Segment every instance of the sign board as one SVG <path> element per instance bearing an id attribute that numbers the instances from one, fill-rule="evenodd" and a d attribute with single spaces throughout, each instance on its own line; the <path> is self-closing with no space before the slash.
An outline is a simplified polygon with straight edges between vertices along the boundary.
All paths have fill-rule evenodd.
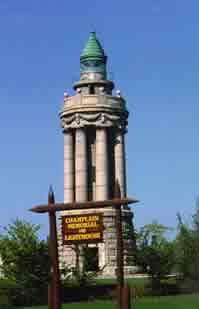
<path id="1" fill-rule="evenodd" d="M 103 240 L 103 225 L 102 214 L 100 213 L 90 213 L 92 214 L 72 215 L 67 215 L 62 217 L 62 230 L 63 244 L 69 244 L 90 243 L 95 243 L 102 242 Z"/>

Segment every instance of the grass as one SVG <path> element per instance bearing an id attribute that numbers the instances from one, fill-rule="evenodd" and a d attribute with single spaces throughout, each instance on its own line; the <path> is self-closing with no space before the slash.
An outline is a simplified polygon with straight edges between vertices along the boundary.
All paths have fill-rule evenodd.
<path id="1" fill-rule="evenodd" d="M 145 297 L 138 300 L 135 300 L 135 303 L 131 305 L 133 309 L 198 309 L 199 307 L 199 294 L 193 294 L 191 295 L 180 295 L 176 296 L 158 297 Z M 99 302 L 95 301 L 97 302 L 87 303 L 67 304 L 62 306 L 62 309 L 103 309 L 115 309 L 117 305 L 111 302 Z M 19 309 L 47 309 L 47 307 L 45 306 L 39 306 L 35 307 L 22 307 Z"/>
<path id="2" fill-rule="evenodd" d="M 131 286 L 144 286 L 150 282 L 150 278 L 145 277 L 141 277 L 139 278 L 131 278 L 125 279 L 129 284 Z M 114 279 L 95 279 L 95 282 L 100 285 L 101 284 L 109 284 L 116 283 L 116 280 Z M 175 284 L 176 282 L 176 278 L 174 277 L 169 277 L 160 281 L 163 283 L 171 283 Z"/>
<path id="3" fill-rule="evenodd" d="M 197 294 L 193 295 L 180 295 L 176 296 L 158 297 L 146 297 L 137 301 L 136 302 L 134 308 L 135 309 L 195 309 L 199 308 L 199 295 Z"/>
<path id="4" fill-rule="evenodd" d="M 143 286 L 147 284 L 149 280 L 148 278 L 129 278 L 126 280 L 124 280 L 128 282 L 130 286 L 135 286 L 133 285 L 139 286 Z M 96 279 L 95 282 L 100 285 L 101 283 L 101 285 L 106 284 L 111 284 L 116 283 L 116 280 L 114 279 Z"/>

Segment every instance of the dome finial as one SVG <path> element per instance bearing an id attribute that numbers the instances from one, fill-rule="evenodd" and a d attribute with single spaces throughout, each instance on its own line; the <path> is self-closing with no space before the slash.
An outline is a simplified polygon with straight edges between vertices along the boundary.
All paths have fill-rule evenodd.
<path id="1" fill-rule="evenodd" d="M 96 36 L 96 32 L 95 31 L 91 31 L 87 42 L 80 56 L 81 77 L 81 79 L 85 79 L 85 78 L 89 79 L 93 79 L 95 73 L 98 74 L 98 78 L 103 79 L 107 78 L 106 77 L 106 64 L 107 58 L 103 49 L 99 41 Z M 97 75 L 95 75 L 96 79 Z"/>
<path id="2" fill-rule="evenodd" d="M 104 50 L 101 45 L 99 41 L 96 36 L 96 32 L 95 31 L 91 31 L 89 35 L 88 41 L 87 42 L 81 54 L 80 59 L 82 60 L 86 58 L 104 58 L 106 57 L 104 51 Z"/>

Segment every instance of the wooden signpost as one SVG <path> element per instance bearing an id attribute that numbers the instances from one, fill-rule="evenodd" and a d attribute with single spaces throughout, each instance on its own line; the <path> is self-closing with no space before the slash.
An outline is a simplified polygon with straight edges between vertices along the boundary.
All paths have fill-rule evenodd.
<path id="1" fill-rule="evenodd" d="M 75 203 L 55 203 L 54 193 L 51 187 L 48 196 L 48 204 L 36 206 L 30 209 L 32 211 L 38 213 L 48 213 L 49 217 L 49 251 L 51 262 L 51 279 L 48 291 L 48 309 L 61 309 L 61 292 L 60 279 L 58 255 L 58 243 L 57 239 L 56 216 L 56 211 L 68 210 L 95 209 L 109 207 L 111 206 L 116 208 L 116 223 L 117 245 L 117 267 L 118 301 L 117 299 L 118 309 L 129 309 L 130 305 L 129 290 L 127 285 L 124 285 L 123 260 L 123 245 L 122 222 L 122 215 L 121 206 L 138 202 L 138 200 L 130 198 L 120 198 L 120 191 L 118 185 L 117 186 L 114 199 L 102 201 L 74 202 Z M 62 216 L 62 230 L 63 244 L 86 243 L 95 243 L 103 241 L 103 221 L 101 213 L 89 213 L 91 214 L 71 215 Z"/>

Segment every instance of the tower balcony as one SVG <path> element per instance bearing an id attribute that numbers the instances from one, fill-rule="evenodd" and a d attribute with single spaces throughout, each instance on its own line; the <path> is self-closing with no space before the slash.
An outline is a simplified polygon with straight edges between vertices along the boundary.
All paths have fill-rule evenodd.
<path id="1" fill-rule="evenodd" d="M 63 109 L 60 113 L 61 125 L 64 130 L 68 130 L 68 129 L 88 126 L 107 127 L 116 127 L 125 129 L 127 125 L 128 113 L 126 106 L 125 100 L 121 97 L 114 96 L 105 94 L 106 95 L 98 95 L 77 93 L 75 96 L 65 97 Z"/>
<path id="2" fill-rule="evenodd" d="M 60 114 L 61 118 L 74 113 L 91 112 L 109 112 L 113 114 L 123 113 L 127 113 L 125 100 L 121 97 L 114 96 L 108 95 L 103 95 L 83 94 L 77 94 L 74 96 L 68 97 L 65 99 L 63 109 Z"/>

